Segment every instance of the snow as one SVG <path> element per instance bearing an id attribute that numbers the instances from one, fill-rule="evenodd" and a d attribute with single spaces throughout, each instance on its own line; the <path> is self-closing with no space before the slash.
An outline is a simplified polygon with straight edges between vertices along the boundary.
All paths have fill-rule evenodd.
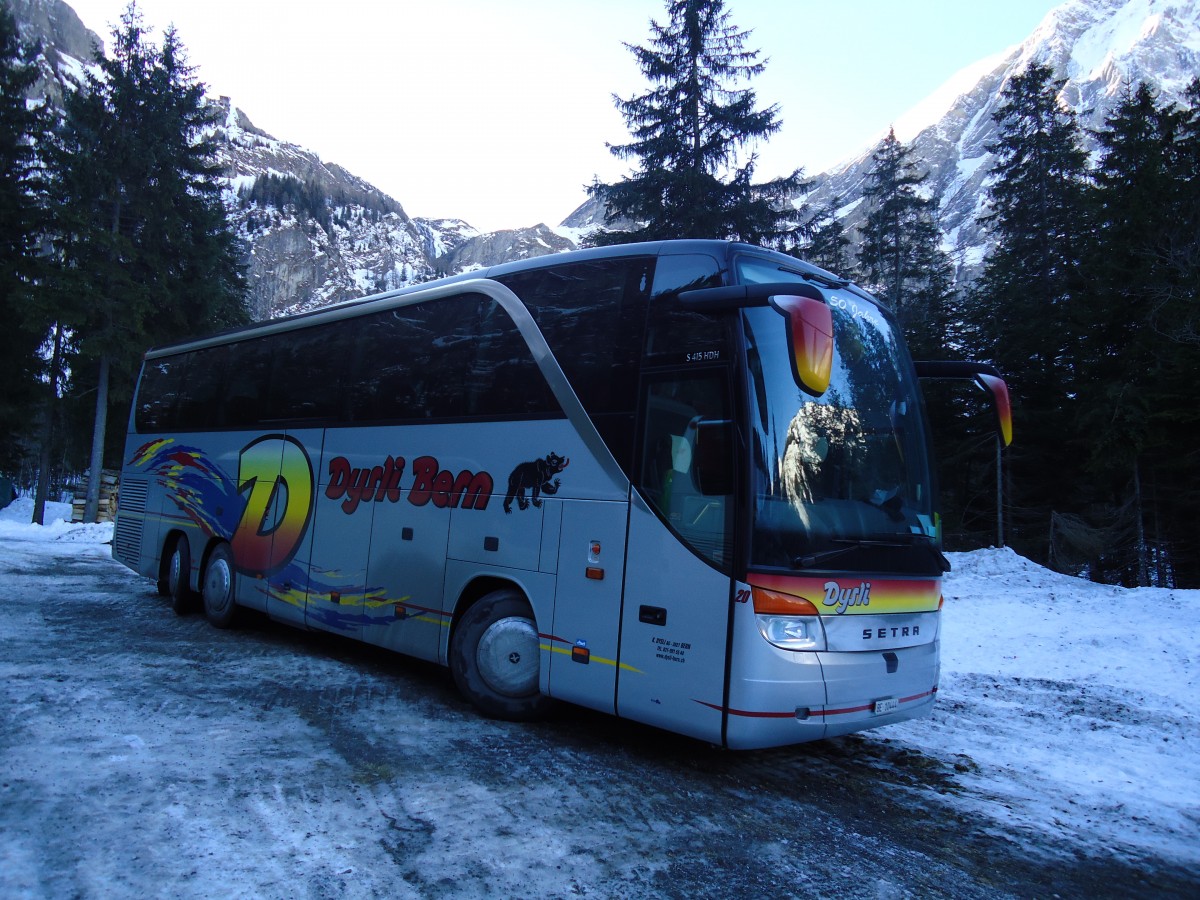
<path id="1" fill-rule="evenodd" d="M 1113 14 L 1096 23 L 1077 38 L 1073 45 L 1067 75 L 1073 79 L 1080 81 L 1103 80 L 1104 71 L 1114 60 L 1126 57 L 1138 43 L 1149 37 L 1161 22 L 1161 16 L 1153 11 L 1153 7 L 1161 5 L 1147 0 L 1131 0 Z"/>
<path id="2" fill-rule="evenodd" d="M 850 214 L 855 209 L 865 201 L 864 196 L 859 198 L 841 206 L 835 212 L 835 218 L 841 219 Z"/>
<path id="3" fill-rule="evenodd" d="M 933 722 L 908 722 L 886 733 L 936 757 L 962 754 L 972 761 L 972 771 L 961 780 L 972 789 L 953 800 L 977 812 L 1000 813 L 1011 822 L 1083 841 L 1092 848 L 1123 845 L 1194 862 L 1200 861 L 1200 759 L 1194 742 L 1200 733 L 1200 663 L 1194 649 L 1195 624 L 1200 613 L 1200 591 L 1103 586 L 1048 571 L 1004 548 L 949 555 L 955 569 L 945 581 L 942 684 Z"/>
<path id="4" fill-rule="evenodd" d="M 555 227 L 549 228 L 550 232 L 568 240 L 577 245 L 581 245 L 585 239 L 598 229 L 599 226 L 593 224 L 580 228 L 570 227 L 561 224 Z"/>
<path id="5" fill-rule="evenodd" d="M 954 569 L 945 579 L 942 636 L 942 678 L 934 716 L 866 733 L 854 747 L 873 754 L 889 747 L 909 748 L 953 771 L 954 787 L 936 799 L 1002 833 L 1026 832 L 1036 844 L 1064 853 L 1114 854 L 1134 861 L 1149 855 L 1184 866 L 1200 865 L 1200 755 L 1197 751 L 1200 661 L 1194 645 L 1200 590 L 1131 589 L 1095 584 L 1049 571 L 1004 548 L 948 554 Z M 113 526 L 67 524 L 68 504 L 50 504 L 47 526 L 30 525 L 32 501 L 24 497 L 0 512 L 0 553 L 5 559 L 29 552 L 106 557 Z M 21 591 L 23 574 L 7 564 L 0 568 L 0 592 Z M 133 738 L 110 748 L 113 765 L 141 751 Z M 144 582 L 127 572 L 131 596 L 145 594 Z M 335 848 L 308 846 L 305 852 L 330 855 L 329 865 L 337 864 Z M 197 746 L 176 748 L 182 756 L 209 752 L 196 738 Z M 62 755 L 67 749 L 48 746 L 46 753 Z"/>
<path id="6" fill-rule="evenodd" d="M 32 524 L 34 499 L 22 496 L 0 511 L 0 541 L 24 541 L 45 542 L 49 541 L 84 544 L 102 544 L 112 540 L 113 523 L 89 524 L 70 523 L 71 503 L 46 502 L 44 520 L 48 522 L 45 526 Z"/>

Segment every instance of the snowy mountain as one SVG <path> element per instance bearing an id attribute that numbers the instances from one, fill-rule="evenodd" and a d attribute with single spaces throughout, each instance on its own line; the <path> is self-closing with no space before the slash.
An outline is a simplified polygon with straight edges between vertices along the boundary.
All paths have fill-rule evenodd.
<path id="1" fill-rule="evenodd" d="M 1060 100 L 1078 114 L 1090 151 L 1096 147 L 1088 129 L 1100 128 L 1126 88 L 1145 80 L 1167 100 L 1178 101 L 1191 78 L 1200 73 L 1200 0 L 1069 0 L 1048 13 L 1026 42 L 994 57 L 985 59 L 955 75 L 944 86 L 894 124 L 896 134 L 928 167 L 927 189 L 939 202 L 945 246 L 968 271 L 978 265 L 986 252 L 987 238 L 975 221 L 983 208 L 992 155 L 986 149 L 998 136 L 993 114 L 1001 107 L 1000 96 L 1010 78 L 1035 60 L 1049 65 L 1064 82 Z M 818 177 L 815 190 L 803 200 L 817 208 L 836 200 L 844 226 L 856 227 L 866 214 L 860 201 L 875 144 L 844 164 Z"/>
<path id="2" fill-rule="evenodd" d="M 551 232 L 545 225 L 485 235 L 461 220 L 411 218 L 396 200 L 337 165 L 323 161 L 312 151 L 276 138 L 255 127 L 246 114 L 224 97 L 212 100 L 221 113 L 215 136 L 226 171 L 225 203 L 247 250 L 244 259 L 251 290 L 251 313 L 257 318 L 267 318 L 425 281 L 444 274 L 575 248 L 572 242 Z M 58 106 L 64 91 L 80 83 L 100 38 L 86 28 L 64 0 L 9 0 L 23 39 L 42 44 L 40 94 Z M 269 176 L 274 183 L 271 190 L 254 189 Z M 308 202 L 290 202 L 298 194 Z"/>
<path id="3" fill-rule="evenodd" d="M 590 199 L 553 230 L 545 226 L 483 234 L 461 220 L 409 218 L 399 202 L 336 165 L 322 161 L 315 153 L 262 132 L 228 98 L 220 98 L 221 120 L 217 135 L 228 170 L 227 204 L 246 245 L 254 315 L 268 317 L 509 260 L 574 249 L 575 241 L 601 224 L 602 208 Z M 1033 60 L 1049 63 L 1065 81 L 1061 100 L 1078 112 L 1084 128 L 1099 128 L 1127 85 L 1147 80 L 1167 99 L 1176 100 L 1200 67 L 1200 0 L 1069 0 L 1051 11 L 1023 44 L 969 67 L 894 124 L 897 135 L 929 168 L 926 190 L 939 202 L 945 244 L 968 276 L 986 254 L 987 238 L 975 221 L 983 207 L 992 159 L 986 148 L 996 137 L 995 113 L 1007 80 Z M 57 102 L 65 86 L 79 81 L 98 39 L 63 0 L 8 0 L 25 38 L 43 44 L 41 94 Z M 874 145 L 817 179 L 814 190 L 798 200 L 815 208 L 835 201 L 851 234 L 865 214 L 860 200 Z M 294 180 L 305 192 L 324 197 L 323 210 L 253 198 L 255 185 L 267 176 Z"/>

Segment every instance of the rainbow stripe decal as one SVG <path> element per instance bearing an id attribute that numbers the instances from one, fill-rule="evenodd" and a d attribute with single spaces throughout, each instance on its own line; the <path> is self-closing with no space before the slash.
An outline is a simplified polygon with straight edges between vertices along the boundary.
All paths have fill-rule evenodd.
<path id="1" fill-rule="evenodd" d="M 802 598 L 812 603 L 822 615 L 853 615 L 926 612 L 939 610 L 941 600 L 940 579 L 864 579 L 860 577 L 821 578 L 767 574 L 750 574 L 747 579 L 751 586 Z"/>
<path id="2" fill-rule="evenodd" d="M 129 464 L 145 470 L 154 476 L 180 511 L 200 528 L 205 535 L 229 539 L 245 514 L 246 500 L 239 492 L 236 484 L 198 448 L 177 443 L 175 439 L 166 438 L 147 443 L 134 452 Z"/>
<path id="3" fill-rule="evenodd" d="M 167 437 L 146 443 L 133 453 L 130 463 L 154 476 L 177 508 L 207 536 L 229 541 L 237 571 L 260 580 L 258 590 L 271 599 L 303 611 L 312 624 L 332 630 L 347 632 L 409 620 L 449 627 L 451 614 L 408 602 L 411 596 L 389 597 L 384 587 L 365 584 L 365 573 L 353 575 L 293 561 L 311 522 L 315 501 L 313 471 L 308 454 L 300 443 L 287 435 L 274 434 L 258 437 L 239 451 L 237 481 L 232 479 L 201 450 Z"/>

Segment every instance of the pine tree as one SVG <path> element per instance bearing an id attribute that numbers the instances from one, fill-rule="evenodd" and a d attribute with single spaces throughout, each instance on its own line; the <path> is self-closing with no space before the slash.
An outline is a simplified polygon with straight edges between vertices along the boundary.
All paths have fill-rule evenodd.
<path id="1" fill-rule="evenodd" d="M 126 400 L 142 352 L 150 345 L 198 331 L 245 321 L 244 288 L 235 241 L 221 205 L 214 143 L 203 135 L 215 116 L 204 105 L 204 86 L 196 81 L 176 34 L 169 29 L 160 48 L 151 43 L 136 4 L 130 3 L 112 37 L 113 55 L 95 59 L 103 75 L 88 74 L 82 87 L 65 99 L 65 120 L 51 156 L 56 182 L 54 191 L 58 247 L 63 265 L 59 299 L 78 340 L 79 368 L 96 373 L 86 386 L 97 389 L 86 517 L 94 518 L 104 451 L 111 384 L 114 400 Z"/>
<path id="2" fill-rule="evenodd" d="M 1200 372 L 1200 340 L 1188 340 L 1188 316 L 1195 317 L 1200 298 L 1200 234 L 1196 204 L 1200 199 L 1195 181 L 1200 145 L 1189 146 L 1189 126 L 1197 109 L 1179 109 L 1160 102 L 1150 87 L 1144 84 L 1129 90 L 1097 136 L 1102 150 L 1092 195 L 1095 232 L 1084 261 L 1088 291 L 1081 345 L 1078 428 L 1090 436 L 1089 477 L 1102 509 L 1132 508 L 1143 533 L 1157 531 L 1161 550 L 1152 555 L 1146 541 L 1106 552 L 1105 567 L 1127 583 L 1148 583 L 1153 562 L 1165 562 L 1182 583 L 1200 584 L 1200 547 L 1193 513 L 1200 499 L 1200 453 L 1192 437 L 1200 426 L 1194 391 Z M 1160 572 L 1156 583 L 1171 580 Z"/>
<path id="3" fill-rule="evenodd" d="M 1032 63 L 1002 90 L 1002 106 L 994 116 L 1001 132 L 991 149 L 995 157 L 984 223 L 996 242 L 966 311 L 971 343 L 1006 373 L 1022 436 L 1008 455 L 1014 489 L 1016 544 L 1022 551 L 1044 559 L 1052 510 L 1072 508 L 1078 502 L 1077 479 L 1071 476 L 1086 453 L 1082 435 L 1071 431 L 1079 330 L 1080 258 L 1087 231 L 1084 196 L 1087 170 L 1075 117 L 1057 101 L 1061 84 L 1046 65 Z"/>
<path id="4" fill-rule="evenodd" d="M 944 357 L 947 338 L 947 312 L 954 289 L 953 267 L 940 245 L 940 233 L 936 223 L 934 202 L 919 192 L 927 177 L 907 147 L 891 131 L 874 153 L 863 193 L 868 209 L 858 256 L 860 274 L 867 287 L 883 299 L 897 315 L 915 356 L 927 358 Z"/>
<path id="5" fill-rule="evenodd" d="M 48 127 L 48 117 L 42 106 L 30 106 L 26 100 L 37 78 L 36 49 L 21 44 L 14 19 L 6 5 L 0 5 L 0 320 L 5 324 L 0 330 L 0 450 L 0 471 L 13 471 L 21 451 L 19 438 L 27 430 L 40 388 L 41 360 L 37 352 L 47 330 L 32 299 L 43 270 L 38 253 L 38 240 L 44 228 L 43 182 L 36 151 Z"/>
<path id="6" fill-rule="evenodd" d="M 851 241 L 837 216 L 837 211 L 841 204 L 841 198 L 835 197 L 818 209 L 810 211 L 808 217 L 794 233 L 792 244 L 786 251 L 792 255 L 805 260 L 843 278 L 853 277 L 853 264 L 849 250 Z"/>
<path id="7" fill-rule="evenodd" d="M 777 243 L 793 226 L 790 199 L 805 186 L 799 171 L 766 183 L 754 184 L 755 154 L 742 158 L 748 147 L 780 130 L 778 106 L 759 109 L 753 89 L 735 87 L 761 73 L 765 66 L 756 51 L 744 48 L 749 33 L 733 26 L 723 0 L 668 0 L 666 25 L 652 21 L 649 46 L 628 45 L 651 88 L 642 94 L 616 102 L 634 139 L 628 143 L 609 147 L 612 153 L 623 160 L 637 160 L 637 171 L 616 184 L 593 183 L 588 193 L 606 203 L 606 224 L 625 218 L 640 224 L 631 231 L 602 231 L 593 238 L 598 244 L 686 237 L 736 239 L 757 243 Z"/>

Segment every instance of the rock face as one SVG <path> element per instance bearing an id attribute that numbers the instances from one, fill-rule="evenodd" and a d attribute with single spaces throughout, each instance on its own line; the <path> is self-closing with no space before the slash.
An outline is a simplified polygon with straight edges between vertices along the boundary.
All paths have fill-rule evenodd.
<path id="1" fill-rule="evenodd" d="M 22 40 L 32 45 L 41 45 L 42 55 L 39 61 L 40 77 L 34 89 L 38 97 L 46 97 L 55 107 L 61 107 L 65 79 L 73 77 L 77 81 L 83 71 L 83 62 L 91 60 L 96 48 L 103 48 L 103 43 L 97 35 L 86 28 L 73 9 L 62 0 L 6 0 L 15 20 Z"/>
<path id="2" fill-rule="evenodd" d="M 1050 65 L 1064 83 L 1059 100 L 1077 113 L 1088 150 L 1095 151 L 1097 144 L 1090 132 L 1101 127 L 1127 87 L 1146 80 L 1167 100 L 1180 101 L 1190 79 L 1200 73 L 1200 0 L 1069 0 L 1051 11 L 1027 40 L 1016 48 L 964 70 L 896 126 L 897 137 L 914 148 L 915 157 L 924 161 L 930 174 L 924 188 L 938 201 L 945 246 L 959 265 L 961 275 L 968 278 L 979 266 L 988 250 L 988 237 L 976 220 L 985 208 L 988 180 L 994 157 L 987 149 L 999 132 L 992 116 L 1001 106 L 1000 96 L 1010 78 L 1035 60 Z M 817 207 L 837 201 L 844 227 L 855 230 L 866 215 L 861 203 L 863 185 L 871 165 L 873 148 L 818 178 L 815 189 L 803 200 Z"/>
<path id="3" fill-rule="evenodd" d="M 574 249 L 575 241 L 603 224 L 603 205 L 589 199 L 554 230 L 544 226 L 482 234 L 460 219 L 411 219 L 398 202 L 340 167 L 260 130 L 225 97 L 214 101 L 221 117 L 215 134 L 226 169 L 225 201 L 243 242 L 255 316 L 266 318 L 511 260 Z M 930 169 L 926 189 L 938 200 L 945 246 L 952 252 L 966 278 L 985 256 L 988 239 L 976 222 L 984 203 L 996 126 L 992 119 L 1007 80 L 1032 60 L 1048 61 L 1063 79 L 1062 101 L 1079 112 L 1084 127 L 1098 128 L 1128 83 L 1148 80 L 1168 99 L 1178 100 L 1191 77 L 1200 71 L 1200 0 L 1069 0 L 1050 12 L 1028 40 L 1015 49 L 965 70 L 897 126 L 897 134 Z M 24 39 L 42 44 L 40 95 L 59 105 L 63 93 L 78 84 L 100 42 L 63 0 L 8 0 Z M 796 200 L 817 208 L 835 200 L 852 238 L 865 213 L 860 198 L 873 151 L 868 150 L 815 180 L 814 191 Z"/>
<path id="4" fill-rule="evenodd" d="M 543 226 L 484 234 L 459 219 L 412 219 L 398 202 L 346 170 L 297 145 L 276 138 L 259 129 L 226 97 L 208 101 L 217 108 L 218 122 L 213 133 L 225 171 L 224 202 L 245 248 L 244 261 L 251 291 L 250 306 L 255 318 L 268 318 L 426 281 L 440 276 L 515 259 L 574 249 L 575 243 Z M 9 0 L 24 41 L 41 44 L 39 96 L 60 108 L 63 92 L 73 90 L 81 83 L 101 40 L 85 28 L 71 7 L 61 0 Z"/>
<path id="5" fill-rule="evenodd" d="M 444 242 L 435 226 L 418 226 L 395 200 L 340 167 L 322 161 L 308 150 L 274 138 L 257 128 L 225 97 L 216 101 L 222 116 L 215 133 L 228 184 L 225 199 L 230 215 L 247 247 L 246 261 L 254 316 L 263 318 L 300 311 L 379 291 L 388 290 L 433 278 L 437 266 L 428 251 Z M 254 191 L 257 182 L 268 176 L 277 183 L 275 192 Z"/>
<path id="6" fill-rule="evenodd" d="M 217 131 L 229 186 L 225 201 L 248 249 L 246 258 L 254 316 L 262 318 L 303 311 L 339 301 L 417 284 L 439 277 L 510 260 L 575 249 L 574 243 L 550 231 L 546 226 L 482 234 L 462 220 L 410 218 L 397 201 L 337 165 L 324 162 L 311 152 L 263 133 L 226 98 L 219 99 L 222 122 Z M 290 180 L 310 202 L 294 203 L 262 197 L 255 184 L 266 177 Z"/>
<path id="7" fill-rule="evenodd" d="M 543 223 L 532 228 L 501 231 L 477 235 L 465 241 L 438 258 L 438 262 L 449 272 L 459 272 L 488 267 L 507 261 L 529 258 L 576 249 L 573 242 L 551 230 Z"/>

